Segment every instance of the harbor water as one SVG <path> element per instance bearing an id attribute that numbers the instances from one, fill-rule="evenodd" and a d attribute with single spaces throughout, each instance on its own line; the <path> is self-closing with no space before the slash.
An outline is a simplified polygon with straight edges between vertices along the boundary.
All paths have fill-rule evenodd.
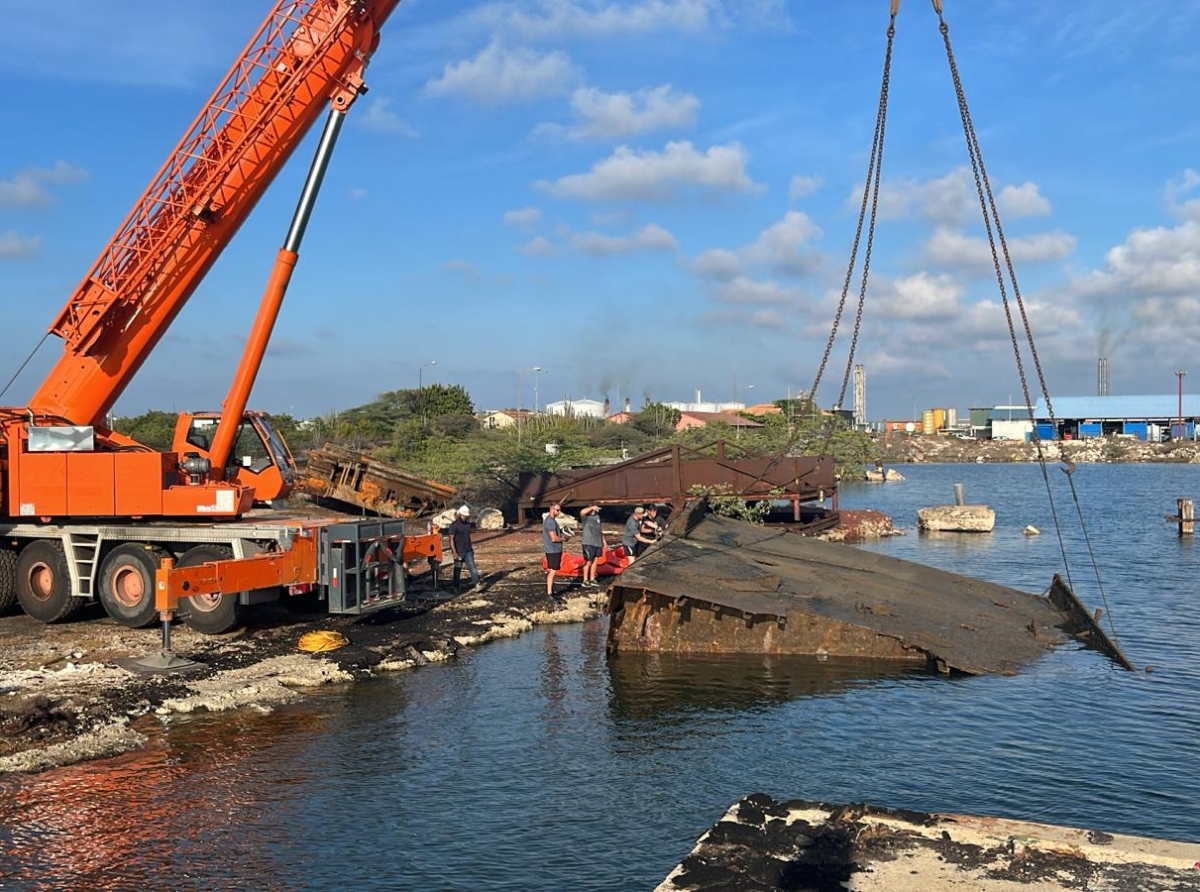
<path id="1" fill-rule="evenodd" d="M 862 664 L 774 658 L 678 658 L 605 654 L 605 620 L 546 628 L 464 653 L 456 661 L 364 683 L 321 690 L 302 704 L 271 712 L 140 720 L 151 741 L 139 752 L 33 775 L 0 777 L 0 889 L 633 890 L 653 888 L 732 802 L 748 793 L 1008 817 L 1197 842 L 1200 853 L 1200 618 L 1200 549 L 1165 520 L 1178 498 L 1200 495 L 1200 467 L 1183 465 L 1088 465 L 1069 476 L 1048 465 L 1052 503 L 1038 465 L 899 465 L 905 482 L 843 486 L 840 506 L 888 512 L 907 534 L 863 547 L 1040 594 L 1067 560 L 1074 586 L 1087 605 L 1101 608 L 1138 673 L 1122 671 L 1096 652 L 1069 643 L 1013 677 L 945 677 Z M 954 483 L 964 483 L 967 502 L 987 503 L 997 512 L 993 534 L 920 536 L 915 529 L 917 508 L 954 502 Z M 1073 481 L 1087 527 L 1081 530 L 1069 484 Z"/>

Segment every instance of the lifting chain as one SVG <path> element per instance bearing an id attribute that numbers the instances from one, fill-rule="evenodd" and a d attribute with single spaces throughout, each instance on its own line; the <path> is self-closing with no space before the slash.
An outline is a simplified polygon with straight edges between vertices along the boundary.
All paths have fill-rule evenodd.
<path id="1" fill-rule="evenodd" d="M 1074 589 L 1070 566 L 1046 467 L 1046 458 L 1038 432 L 1028 383 L 1005 280 L 1006 271 L 1011 285 L 1042 394 L 1046 401 L 1048 418 L 1053 422 L 1055 418 L 1050 395 L 1017 279 L 984 163 L 950 40 L 948 26 L 943 15 L 940 0 L 931 0 L 939 25 L 953 82 L 976 188 L 1019 376 L 1022 392 L 1032 428 L 1032 439 L 1047 491 L 1048 503 L 1055 527 L 1068 584 Z M 1071 492 L 1098 589 L 1105 606 L 1113 639 L 1119 641 L 1073 479 L 1074 464 L 1064 459 L 1063 469 Z M 1004 262 L 1002 270 L 1000 259 L 1002 253 Z"/>
<path id="2" fill-rule="evenodd" d="M 887 42 L 874 135 L 852 249 L 835 317 L 810 394 L 810 399 L 815 403 L 819 387 L 831 354 L 844 311 L 861 241 L 864 221 L 869 224 L 853 333 L 845 370 L 836 406 L 840 410 L 844 400 L 853 365 L 854 357 L 860 333 L 876 223 L 890 82 L 890 71 L 895 33 L 895 20 L 900 0 L 893 0 L 887 35 Z M 825 424 L 825 435 L 819 454 L 827 454 L 837 424 Z M 868 204 L 870 208 L 869 220 L 867 216 Z"/>

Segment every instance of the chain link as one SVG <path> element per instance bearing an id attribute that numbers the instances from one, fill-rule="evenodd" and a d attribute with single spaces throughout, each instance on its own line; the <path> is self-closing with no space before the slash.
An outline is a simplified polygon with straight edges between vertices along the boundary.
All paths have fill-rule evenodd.
<path id="1" fill-rule="evenodd" d="M 820 384 L 828 364 L 844 312 L 861 242 L 864 223 L 867 219 L 867 210 L 870 206 L 867 243 L 850 350 L 837 404 L 839 410 L 845 397 L 861 327 L 877 211 L 890 81 L 890 71 L 895 33 L 895 10 L 893 10 L 887 31 L 887 41 L 873 141 L 851 253 L 835 316 L 822 358 L 809 395 L 815 408 Z M 825 431 L 820 454 L 827 454 L 837 424 L 835 418 L 834 423 L 824 425 Z"/>

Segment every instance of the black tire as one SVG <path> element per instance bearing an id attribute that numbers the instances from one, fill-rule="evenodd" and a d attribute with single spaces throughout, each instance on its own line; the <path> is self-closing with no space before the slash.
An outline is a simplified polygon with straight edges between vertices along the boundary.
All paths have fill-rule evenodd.
<path id="1" fill-rule="evenodd" d="M 183 599 L 179 602 L 178 615 L 188 627 L 203 634 L 221 634 L 237 627 L 240 620 L 240 600 L 238 592 L 225 595 L 201 595 Z M 226 547 L 206 544 L 193 547 L 179 557 L 176 567 L 188 567 L 213 561 L 226 560 L 232 557 L 232 550 Z"/>
<path id="2" fill-rule="evenodd" d="M 25 612 L 33 618 L 46 623 L 55 623 L 70 619 L 88 600 L 73 595 L 67 562 L 62 545 L 58 540 L 37 539 L 28 543 L 19 554 L 16 567 L 16 596 Z"/>
<path id="3" fill-rule="evenodd" d="M 113 548 L 102 561 L 98 583 L 98 596 L 109 616 L 117 622 L 130 628 L 144 628 L 154 624 L 157 619 L 155 604 L 155 573 L 166 552 L 161 548 L 141 543 L 124 543 Z"/>
<path id="4" fill-rule="evenodd" d="M 16 591 L 16 569 L 18 556 L 15 550 L 0 546 L 0 615 L 10 612 L 17 602 Z"/>

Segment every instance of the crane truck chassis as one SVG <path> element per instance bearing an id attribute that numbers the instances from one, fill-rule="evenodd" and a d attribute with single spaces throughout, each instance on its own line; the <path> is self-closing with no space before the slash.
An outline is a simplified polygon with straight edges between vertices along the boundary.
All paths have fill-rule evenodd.
<path id="1" fill-rule="evenodd" d="M 241 607 L 283 597 L 304 597 L 337 614 L 364 614 L 405 602 L 411 589 L 410 569 L 427 562 L 435 589 L 442 557 L 441 535 L 428 522 L 394 519 L 307 518 L 291 521 L 250 516 L 234 522 L 215 524 L 152 522 L 128 523 L 0 524 L 0 540 L 18 547 L 0 547 L 0 613 L 18 600 L 27 614 L 45 623 L 67 620 L 95 598 L 115 621 L 137 629 L 178 616 L 191 628 L 206 634 L 224 633 L 238 624 Z"/>

